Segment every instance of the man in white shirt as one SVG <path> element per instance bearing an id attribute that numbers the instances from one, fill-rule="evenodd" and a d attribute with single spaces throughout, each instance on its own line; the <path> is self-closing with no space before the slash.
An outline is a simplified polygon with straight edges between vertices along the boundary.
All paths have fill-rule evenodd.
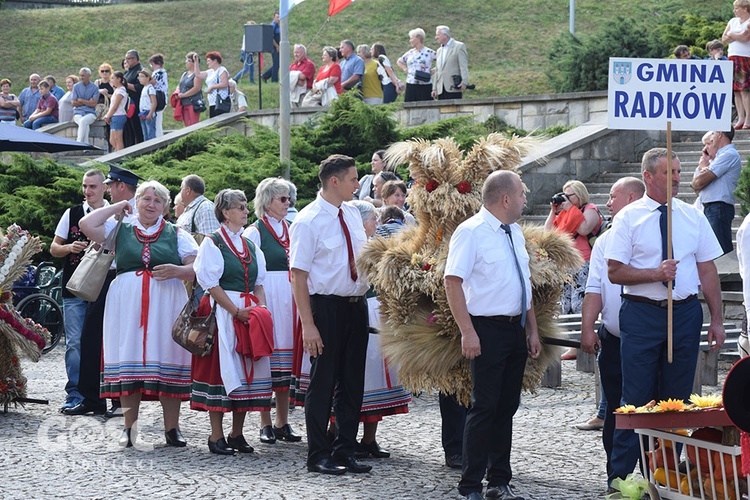
<path id="1" fill-rule="evenodd" d="M 357 271 L 355 260 L 367 240 L 358 208 L 348 204 L 359 185 L 354 159 L 343 155 L 333 155 L 321 162 L 318 174 L 322 187 L 316 199 L 299 212 L 290 230 L 291 245 L 290 260 L 293 293 L 302 325 L 303 349 L 312 357 L 311 378 L 305 401 L 305 416 L 308 440 L 307 471 L 325 474 L 362 473 L 371 471 L 371 466 L 359 464 L 354 457 L 354 453 L 364 388 L 364 376 L 368 334 L 368 310 L 364 295 L 368 287 L 366 281 Z M 336 417 L 336 436 L 332 445 L 326 435 L 332 403 Z"/>
<path id="2" fill-rule="evenodd" d="M 62 289 L 66 343 L 65 363 L 68 380 L 65 389 L 67 393 L 66 400 L 59 410 L 67 414 L 104 413 L 105 408 L 98 396 L 93 400 L 87 400 L 79 390 L 79 384 L 81 364 L 81 346 L 85 316 L 89 303 L 67 291 L 66 286 L 84 254 L 89 242 L 80 230 L 78 223 L 83 216 L 91 211 L 109 204 L 103 199 L 106 191 L 104 183 L 104 173 L 93 168 L 84 174 L 82 182 L 83 203 L 74 206 L 66 210 L 58 223 L 53 241 L 50 246 L 50 255 L 63 259 Z M 98 387 L 98 376 L 95 381 Z M 75 410 L 73 413 L 65 412 Z"/>
<path id="3" fill-rule="evenodd" d="M 472 500 L 482 499 L 482 481 L 486 474 L 488 482 L 487 498 L 524 500 L 513 492 L 509 484 L 512 477 L 510 459 L 513 416 L 518 408 L 524 371 L 527 357 L 537 358 L 541 350 L 531 293 L 529 258 L 520 226 L 516 223 L 526 203 L 525 188 L 516 172 L 501 170 L 489 175 L 482 188 L 483 205 L 480 212 L 459 225 L 451 237 L 445 272 L 445 287 L 449 306 L 461 334 L 462 353 L 470 362 L 472 377 L 472 404 L 467 414 L 464 435 L 462 476 L 458 486 L 459 493 Z"/>
<path id="4" fill-rule="evenodd" d="M 697 294 L 700 286 L 711 316 L 707 339 L 714 350 L 720 348 L 726 337 L 723 326 L 720 285 L 714 259 L 722 255 L 722 250 L 707 219 L 702 212 L 676 198 L 672 200 L 673 259 L 667 259 L 667 180 L 669 160 L 665 148 L 654 148 L 644 154 L 641 169 L 646 188 L 646 195 L 623 209 L 614 220 L 605 254 L 608 264 L 608 277 L 615 284 L 624 285 L 620 312 L 620 341 L 622 362 L 622 403 L 640 406 L 652 401 L 673 398 L 687 400 L 691 394 L 699 347 L 703 313 Z M 634 468 L 640 454 L 638 439 L 633 430 L 615 429 L 609 483 L 616 477 L 624 479 Z M 667 286 L 674 281 L 673 302 L 673 363 L 667 363 Z M 681 167 L 679 160 L 673 153 L 671 161 L 673 194 L 678 193 Z"/>
<path id="5" fill-rule="evenodd" d="M 607 276 L 607 265 L 604 254 L 612 233 L 605 227 L 605 232 L 598 237 L 592 249 L 589 272 L 582 309 L 581 349 L 592 355 L 598 351 L 597 359 L 602 389 L 606 403 L 602 440 L 607 458 L 607 470 L 609 474 L 614 426 L 614 418 L 613 411 L 620 406 L 622 379 L 620 355 L 620 338 L 619 313 L 621 302 L 621 286 L 613 284 Z M 640 179 L 633 177 L 626 177 L 619 180 L 612 186 L 607 206 L 612 220 L 626 206 L 642 198 L 645 191 L 645 185 Z M 603 318 L 598 333 L 593 328 L 600 313 Z"/>

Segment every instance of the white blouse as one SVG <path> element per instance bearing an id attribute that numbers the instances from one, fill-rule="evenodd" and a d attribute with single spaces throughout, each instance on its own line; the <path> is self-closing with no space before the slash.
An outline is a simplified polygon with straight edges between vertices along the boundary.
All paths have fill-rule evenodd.
<path id="1" fill-rule="evenodd" d="M 199 283 L 204 290 L 208 290 L 219 285 L 219 281 L 224 271 L 224 259 L 220 249 L 215 245 L 212 237 L 206 237 L 203 241 L 198 252 L 194 265 L 196 276 Z M 255 286 L 262 286 L 266 273 L 266 263 L 264 255 L 258 244 L 255 248 L 255 257 L 257 261 L 258 268 Z M 235 248 L 240 249 L 242 245 L 241 235 L 243 230 L 234 233 L 227 226 L 222 224 Z M 227 240 L 222 233 L 222 239 Z"/>

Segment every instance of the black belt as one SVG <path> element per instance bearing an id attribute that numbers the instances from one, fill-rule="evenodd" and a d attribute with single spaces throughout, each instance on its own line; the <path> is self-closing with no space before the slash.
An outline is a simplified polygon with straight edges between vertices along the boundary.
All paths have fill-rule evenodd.
<path id="1" fill-rule="evenodd" d="M 656 306 L 662 308 L 667 308 L 668 300 L 655 300 L 645 297 L 634 295 L 626 294 L 622 293 L 621 297 L 631 301 L 644 303 Z M 677 305 L 682 304 L 697 298 L 697 294 L 693 294 L 684 299 L 678 300 L 673 300 L 673 305 Z"/>
<path id="2" fill-rule="evenodd" d="M 716 202 L 712 202 L 702 203 L 703 206 L 706 206 L 714 204 L 721 203 L 729 206 L 733 206 L 734 205 L 721 201 L 714 201 Z"/>
<path id="3" fill-rule="evenodd" d="M 506 323 L 517 323 L 521 321 L 522 315 L 518 314 L 520 315 L 512 316 L 499 315 L 491 316 L 483 316 L 486 318 L 495 321 Z"/>
<path id="4" fill-rule="evenodd" d="M 343 302 L 350 303 L 356 303 L 364 300 L 365 296 L 345 296 L 331 295 L 315 294 L 311 297 L 318 297 L 327 299 L 331 299 Z"/>

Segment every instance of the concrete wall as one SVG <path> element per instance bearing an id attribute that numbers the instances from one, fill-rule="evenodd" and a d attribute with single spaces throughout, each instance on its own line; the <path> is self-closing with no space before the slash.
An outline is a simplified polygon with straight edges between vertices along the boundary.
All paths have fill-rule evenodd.
<path id="1" fill-rule="evenodd" d="M 403 126 L 417 126 L 459 116 L 469 116 L 480 122 L 486 121 L 490 116 L 494 116 L 511 126 L 531 131 L 557 125 L 566 126 L 576 126 L 607 115 L 607 94 L 603 91 L 594 92 L 559 94 L 532 95 L 513 97 L 403 103 L 393 116 Z M 248 118 L 275 130 L 279 128 L 278 109 L 248 111 Z M 318 113 L 324 112 L 328 108 L 292 108 L 290 121 L 292 125 L 301 125 Z"/>

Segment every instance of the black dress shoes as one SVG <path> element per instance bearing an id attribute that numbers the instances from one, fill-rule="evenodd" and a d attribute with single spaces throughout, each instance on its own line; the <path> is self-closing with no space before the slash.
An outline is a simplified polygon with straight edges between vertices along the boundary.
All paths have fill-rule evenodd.
<path id="1" fill-rule="evenodd" d="M 280 427 L 273 427 L 273 433 L 277 439 L 284 440 L 290 442 L 298 442 L 302 440 L 302 436 L 295 433 L 288 423 Z"/>
<path id="2" fill-rule="evenodd" d="M 234 455 L 236 450 L 229 446 L 224 438 L 221 438 L 215 442 L 212 442 L 209 436 L 208 443 L 208 447 L 211 453 L 222 455 Z"/>
<path id="3" fill-rule="evenodd" d="M 236 437 L 228 436 L 227 441 L 228 446 L 236 450 L 241 453 L 254 453 L 254 448 L 250 445 L 249 445 L 242 434 L 241 434 Z"/>
<path id="4" fill-rule="evenodd" d="M 121 447 L 128 448 L 133 446 L 133 439 L 131 439 L 131 432 L 132 428 L 124 428 L 118 443 Z"/>
<path id="5" fill-rule="evenodd" d="M 377 442 L 374 440 L 370 443 L 364 443 L 364 441 L 360 441 L 359 446 L 368 454 L 363 458 L 367 458 L 368 455 L 370 455 L 374 458 L 389 458 L 390 454 L 388 451 L 381 449 Z"/>
<path id="6" fill-rule="evenodd" d="M 92 414 L 93 415 L 101 415 L 105 414 L 106 407 L 101 407 L 92 405 L 88 403 L 84 399 L 72 407 L 66 408 L 62 410 L 63 415 L 75 416 Z"/>
<path id="7" fill-rule="evenodd" d="M 276 441 L 276 436 L 271 425 L 268 425 L 263 427 L 260 431 L 260 439 L 261 443 L 266 444 L 274 444 Z"/>
<path id="8" fill-rule="evenodd" d="M 446 454 L 445 459 L 445 465 L 450 468 L 455 469 L 462 469 L 462 462 L 463 462 L 461 454 L 449 455 Z"/>
<path id="9" fill-rule="evenodd" d="M 480 492 L 472 492 L 464 496 L 469 500 L 483 500 L 484 498 Z"/>
<path id="10" fill-rule="evenodd" d="M 347 468 L 336 464 L 331 457 L 327 457 L 314 464 L 308 464 L 307 468 L 309 472 L 313 472 L 322 474 L 335 475 L 341 475 L 346 473 Z"/>
<path id="11" fill-rule="evenodd" d="M 524 497 L 516 495 L 513 491 L 509 485 L 501 485 L 497 486 L 489 486 L 485 498 L 489 499 L 510 500 L 524 500 Z"/>
<path id="12" fill-rule="evenodd" d="M 366 473 L 371 471 L 372 466 L 358 463 L 354 457 L 346 457 L 342 458 L 337 458 L 336 461 L 339 465 L 345 467 L 348 472 L 355 473 Z"/>
<path id="13" fill-rule="evenodd" d="M 165 432 L 166 443 L 167 445 L 177 447 L 185 447 L 187 444 L 178 427 Z"/>
<path id="14" fill-rule="evenodd" d="M 369 452 L 364 448 L 360 442 L 355 442 L 353 455 L 355 459 L 365 459 L 369 457 Z"/>

